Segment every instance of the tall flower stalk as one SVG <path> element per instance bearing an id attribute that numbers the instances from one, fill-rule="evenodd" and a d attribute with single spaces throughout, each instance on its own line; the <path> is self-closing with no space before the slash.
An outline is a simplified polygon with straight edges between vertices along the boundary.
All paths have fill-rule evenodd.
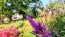
<path id="1" fill-rule="evenodd" d="M 28 16 L 26 16 L 27 20 L 29 21 L 31 25 L 31 26 L 35 29 L 31 32 L 37 36 L 35 37 L 52 37 L 51 33 L 47 30 L 46 30 L 45 26 L 39 23 L 40 22 L 34 22 L 36 21 L 32 20 L 33 19 Z"/>

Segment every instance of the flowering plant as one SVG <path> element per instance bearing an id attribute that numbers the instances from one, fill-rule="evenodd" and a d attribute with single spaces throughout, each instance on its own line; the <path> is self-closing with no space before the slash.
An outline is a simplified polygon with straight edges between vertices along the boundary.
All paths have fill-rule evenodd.
<path id="1" fill-rule="evenodd" d="M 8 28 L 10 29 L 1 29 L 0 32 L 0 37 L 8 37 L 12 36 L 13 37 L 17 37 L 18 31 L 16 28 L 12 27 Z"/>
<path id="2" fill-rule="evenodd" d="M 36 22 L 33 20 L 28 16 L 26 16 L 27 20 L 29 21 L 31 25 L 34 29 L 32 32 L 35 36 L 36 34 L 36 37 L 52 37 L 51 33 L 45 28 L 45 26 L 38 22 Z M 59 37 L 58 33 L 55 31 L 56 36 Z"/>

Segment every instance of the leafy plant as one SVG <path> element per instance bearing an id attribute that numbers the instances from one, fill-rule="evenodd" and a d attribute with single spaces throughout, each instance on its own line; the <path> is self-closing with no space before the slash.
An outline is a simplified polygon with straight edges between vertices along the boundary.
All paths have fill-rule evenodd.
<path id="1" fill-rule="evenodd" d="M 51 26 L 50 30 L 52 33 L 53 37 L 56 37 L 54 33 L 54 31 L 52 31 L 53 29 L 57 31 L 60 37 L 63 37 L 65 34 L 64 24 L 65 22 L 63 19 L 65 16 L 65 14 L 61 13 L 62 14 L 57 14 L 54 18 L 53 16 L 54 20 L 53 18 L 54 21 L 50 21 L 50 28 Z"/>

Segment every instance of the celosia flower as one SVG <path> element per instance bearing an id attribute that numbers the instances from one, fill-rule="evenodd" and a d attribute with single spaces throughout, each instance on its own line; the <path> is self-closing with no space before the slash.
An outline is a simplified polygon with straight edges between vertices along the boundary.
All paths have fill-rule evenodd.
<path id="1" fill-rule="evenodd" d="M 41 35 L 43 37 L 52 37 L 52 36 L 48 30 L 46 30 L 45 26 L 42 25 L 38 22 L 36 22 L 33 20 L 28 16 L 26 16 L 27 20 L 29 21 L 31 25 L 34 29 L 32 32 L 34 33 L 32 34 L 39 35 Z M 41 36 L 39 36 L 39 37 L 40 37 Z"/>
<path id="2" fill-rule="evenodd" d="M 0 31 L 0 37 L 10 37 L 10 35 L 9 31 L 3 29 L 1 30 Z"/>
<path id="3" fill-rule="evenodd" d="M 12 27 L 8 28 L 10 29 L 0 29 L 0 37 L 10 37 L 12 34 L 12 37 L 17 37 L 18 31 L 16 28 Z"/>
<path id="4" fill-rule="evenodd" d="M 8 30 L 13 37 L 16 37 L 18 33 L 18 30 L 16 28 L 12 27 L 11 26 Z"/>

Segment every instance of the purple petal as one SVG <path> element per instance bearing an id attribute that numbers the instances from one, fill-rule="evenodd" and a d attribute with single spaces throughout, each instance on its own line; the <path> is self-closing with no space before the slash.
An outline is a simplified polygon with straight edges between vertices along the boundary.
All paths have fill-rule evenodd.
<path id="1" fill-rule="evenodd" d="M 42 29 L 40 30 L 46 30 L 45 26 L 38 22 L 38 26 Z"/>
<path id="2" fill-rule="evenodd" d="M 33 30 L 33 32 L 32 30 L 33 34 L 39 34 L 39 30 Z"/>
<path id="3" fill-rule="evenodd" d="M 35 29 L 39 28 L 38 27 L 37 23 L 33 20 L 31 20 L 33 19 L 28 16 L 26 16 L 26 19 L 30 22 L 31 26 Z"/>
<path id="4" fill-rule="evenodd" d="M 42 37 L 47 37 L 44 35 L 42 35 Z"/>
<path id="5" fill-rule="evenodd" d="M 46 30 L 45 34 L 46 32 L 46 36 L 51 37 L 52 37 L 51 33 L 50 32 Z"/>
<path id="6" fill-rule="evenodd" d="M 40 34 L 40 35 L 44 33 L 38 30 L 34 30 L 33 32 L 32 30 L 33 34 Z"/>

